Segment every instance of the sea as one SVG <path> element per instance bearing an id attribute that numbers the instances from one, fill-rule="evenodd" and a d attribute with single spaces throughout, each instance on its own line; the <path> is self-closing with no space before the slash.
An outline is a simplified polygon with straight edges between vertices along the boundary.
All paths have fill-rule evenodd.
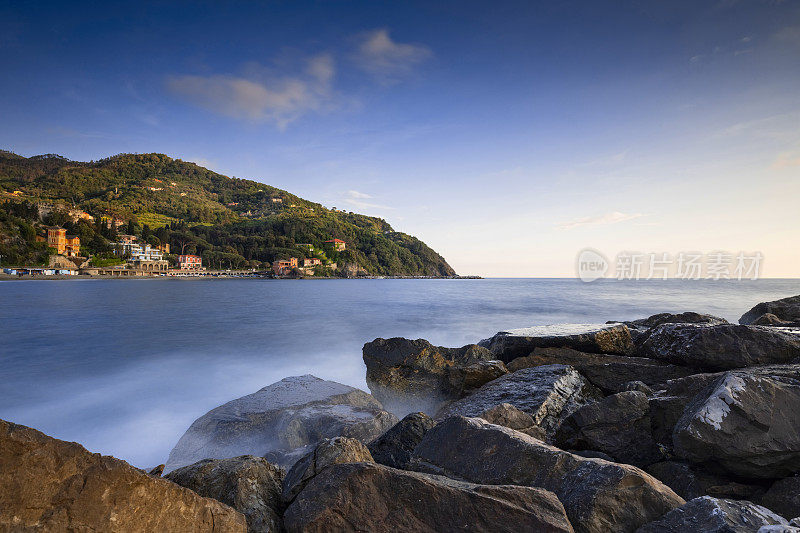
<path id="1" fill-rule="evenodd" d="M 79 442 L 89 450 L 119 457 L 143 469 L 165 462 L 169 452 L 193 420 L 217 406 L 289 376 L 309 374 L 367 390 L 361 351 L 363 344 L 378 337 L 424 338 L 437 345 L 458 346 L 474 343 L 504 329 L 562 323 L 594 323 L 641 318 L 660 312 L 696 311 L 720 316 L 734 322 L 755 303 L 800 294 L 800 279 L 623 281 L 603 279 L 588 283 L 575 279 L 376 279 L 333 280 L 180 279 L 106 280 L 0 281 L 0 418 L 29 426 L 61 439 Z"/>

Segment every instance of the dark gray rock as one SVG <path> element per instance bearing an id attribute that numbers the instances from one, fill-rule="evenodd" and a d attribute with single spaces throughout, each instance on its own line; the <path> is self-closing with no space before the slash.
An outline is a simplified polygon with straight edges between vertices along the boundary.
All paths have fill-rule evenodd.
<path id="1" fill-rule="evenodd" d="M 653 394 L 653 389 L 641 381 L 631 381 L 623 384 L 623 391 L 637 391 L 649 396 Z"/>
<path id="2" fill-rule="evenodd" d="M 637 391 L 628 391 L 609 396 L 597 402 L 582 406 L 564 420 L 554 438 L 554 443 L 563 449 L 596 450 L 608 454 L 618 462 L 630 464 L 641 467 L 662 460 L 662 454 L 651 436 L 651 423 L 647 395 Z"/>
<path id="3" fill-rule="evenodd" d="M 794 323 L 792 322 L 782 320 L 775 315 L 771 313 L 765 313 L 754 320 L 750 325 L 776 326 L 782 326 L 792 324 Z"/>
<path id="4" fill-rule="evenodd" d="M 646 318 L 622 322 L 628 326 L 652 328 L 663 324 L 672 323 L 692 323 L 713 325 L 718 324 L 728 324 L 727 320 L 723 318 L 711 315 L 692 312 L 682 312 L 680 313 L 661 313 L 650 316 Z"/>
<path id="5" fill-rule="evenodd" d="M 434 419 L 421 412 L 409 414 L 385 433 L 370 443 L 368 447 L 375 462 L 395 468 L 405 469 L 415 447 L 422 439 L 427 431 L 435 425 Z"/>
<path id="6" fill-rule="evenodd" d="M 788 517 L 793 517 L 800 516 L 800 477 L 796 476 L 775 481 L 758 502 L 758 503 L 783 516 Z"/>
<path id="7" fill-rule="evenodd" d="M 253 456 L 242 456 L 221 460 L 207 459 L 171 472 L 164 477 L 179 485 L 190 489 L 205 497 L 212 498 L 228 505 L 245 515 L 250 533 L 281 532 L 283 523 L 281 517 L 284 508 L 281 499 L 281 486 L 283 479 L 283 472 L 262 458 Z"/>
<path id="8" fill-rule="evenodd" d="M 588 458 L 601 459 L 610 462 L 615 462 L 614 458 L 605 453 L 593 450 L 566 450 L 570 453 L 584 458 Z"/>
<path id="9" fill-rule="evenodd" d="M 458 416 L 445 420 L 429 431 L 415 450 L 410 466 L 417 470 L 478 483 L 503 485 L 507 484 L 538 487 L 553 491 L 562 503 L 575 530 L 581 532 L 633 531 L 640 526 L 662 516 L 670 510 L 682 505 L 684 501 L 665 485 L 636 467 L 604 461 L 600 459 L 587 459 L 561 450 L 522 433 L 475 418 L 466 418 Z"/>
<path id="10" fill-rule="evenodd" d="M 665 388 L 667 381 L 687 376 L 697 372 L 692 369 L 646 358 L 621 356 L 581 352 L 567 348 L 536 348 L 530 355 L 517 358 L 506 366 L 513 372 L 521 369 L 552 364 L 563 364 L 572 366 L 592 384 L 608 394 L 612 394 L 623 391 L 626 384 L 637 379 L 655 390 Z"/>
<path id="11" fill-rule="evenodd" d="M 383 410 L 381 404 L 369 394 L 352 387 L 306 375 L 286 378 L 257 392 L 229 402 L 208 412 L 193 423 L 169 454 L 166 472 L 208 458 L 225 458 L 246 455 L 261 456 L 282 467 L 289 467 L 321 439 L 338 436 L 348 436 L 368 443 L 398 422 L 395 416 Z"/>
<path id="12" fill-rule="evenodd" d="M 711 463 L 721 467 L 731 474 L 757 478 L 775 478 L 789 476 L 800 471 L 800 384 L 797 365 L 786 365 L 782 368 L 774 367 L 728 372 L 719 377 L 698 395 L 686 409 L 674 429 L 673 438 L 675 453 L 694 463 Z"/>
<path id="13" fill-rule="evenodd" d="M 579 407 L 599 397 L 599 393 L 573 368 L 565 365 L 549 365 L 521 370 L 506 375 L 488 383 L 470 395 L 449 405 L 437 414 L 436 418 L 440 420 L 449 416 L 456 415 L 479 417 L 488 409 L 502 403 L 507 403 L 532 416 L 536 426 L 542 428 L 549 437 L 553 434 L 563 419 Z"/>
<path id="14" fill-rule="evenodd" d="M 677 509 L 671 511 L 659 520 L 646 525 L 640 528 L 637 533 L 685 533 L 692 532 L 715 533 L 756 533 L 762 526 L 774 524 L 789 524 L 786 520 L 765 508 L 746 501 L 740 501 L 720 499 L 704 496 L 692 500 Z"/>
<path id="15" fill-rule="evenodd" d="M 638 354 L 651 358 L 706 370 L 726 370 L 766 364 L 786 363 L 800 357 L 800 331 L 789 328 L 775 328 L 759 326 L 725 325 L 664 324 L 655 328 L 641 346 Z"/>
<path id="16" fill-rule="evenodd" d="M 675 426 L 682 416 L 685 409 L 700 392 L 714 382 L 723 373 L 708 373 L 704 374 L 696 374 L 682 378 L 668 381 L 666 387 L 662 390 L 657 391 L 649 397 L 652 432 L 654 440 L 661 445 L 671 449 L 673 442 L 672 434 Z"/>
<path id="17" fill-rule="evenodd" d="M 479 344 L 488 348 L 503 362 L 508 363 L 518 357 L 529 355 L 535 348 L 554 347 L 566 347 L 581 351 L 594 353 L 627 354 L 632 350 L 631 338 L 627 327 L 622 324 L 559 324 L 555 325 L 529 327 L 498 332 L 492 338 L 483 340 Z"/>
<path id="18" fill-rule="evenodd" d="M 739 320 L 739 324 L 750 324 L 759 317 L 767 313 L 774 315 L 780 320 L 789 321 L 800 321 L 800 295 L 781 299 L 775 301 L 759 303 L 747 312 L 743 314 Z"/>
<path id="19" fill-rule="evenodd" d="M 561 504 L 554 494 L 545 490 L 528 487 L 479 485 L 457 481 L 443 477 L 404 471 L 377 464 L 357 463 L 333 465 L 314 477 L 288 508 L 284 516 L 287 532 L 386 532 L 407 533 L 444 531 L 465 532 L 507 533 L 529 531 L 552 533 L 573 531 Z"/>
<path id="20" fill-rule="evenodd" d="M 403 338 L 383 339 L 379 338 L 363 346 L 363 359 L 367 368 L 366 381 L 373 395 L 389 410 L 399 416 L 418 411 L 433 415 L 444 402 L 459 398 L 469 389 L 478 387 L 484 383 L 506 372 L 501 365 L 479 365 L 496 358 L 488 349 L 475 345 L 469 345 L 459 348 L 448 348 L 435 346 L 423 339 L 411 340 Z"/>
<path id="21" fill-rule="evenodd" d="M 537 425 L 535 419 L 531 415 L 520 410 L 508 403 L 503 403 L 484 411 L 479 417 L 490 423 L 510 428 L 527 434 L 538 439 L 542 440 L 546 439 L 545 431 Z"/>
<path id="22" fill-rule="evenodd" d="M 667 485 L 687 501 L 702 496 L 708 495 L 713 497 L 755 501 L 762 496 L 765 491 L 765 487 L 750 480 L 735 478 L 705 471 L 694 465 L 678 461 L 663 461 L 645 467 L 646 471 Z"/>
<path id="23" fill-rule="evenodd" d="M 366 446 L 358 440 L 344 437 L 336 437 L 329 439 L 325 439 L 319 442 L 311 452 L 295 463 L 285 476 L 282 487 L 282 498 L 285 503 L 291 503 L 295 498 L 311 480 L 326 468 L 336 464 L 340 464 L 364 462 L 374 462 L 373 458 Z"/>

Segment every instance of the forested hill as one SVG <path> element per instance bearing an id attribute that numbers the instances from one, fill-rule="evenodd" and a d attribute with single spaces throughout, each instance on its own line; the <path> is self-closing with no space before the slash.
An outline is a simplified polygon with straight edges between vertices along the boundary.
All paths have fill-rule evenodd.
<path id="1" fill-rule="evenodd" d="M 15 254 L 19 263 L 33 252 L 25 247 L 32 228 L 46 223 L 63 225 L 71 232 L 79 235 L 87 253 L 102 254 L 107 252 L 107 243 L 115 238 L 98 223 L 102 219 L 120 219 L 127 225 L 119 231 L 131 229 L 146 239 L 171 243 L 171 248 L 202 255 L 209 266 L 261 267 L 278 258 L 309 256 L 310 252 L 298 244 L 311 244 L 320 251 L 326 249 L 324 241 L 336 238 L 347 242 L 347 251 L 337 252 L 327 247 L 327 260 L 355 264 L 372 275 L 412 275 L 451 276 L 456 274 L 443 258 L 415 237 L 396 231 L 383 219 L 326 208 L 285 191 L 255 181 L 227 177 L 192 163 L 159 154 L 122 154 L 91 162 L 77 162 L 52 154 L 26 158 L 10 152 L 0 151 L 0 252 L 6 265 Z M 72 222 L 66 212 L 72 209 L 84 210 L 95 218 L 95 224 L 82 220 Z M 33 206 L 54 205 L 54 212 L 41 219 Z"/>

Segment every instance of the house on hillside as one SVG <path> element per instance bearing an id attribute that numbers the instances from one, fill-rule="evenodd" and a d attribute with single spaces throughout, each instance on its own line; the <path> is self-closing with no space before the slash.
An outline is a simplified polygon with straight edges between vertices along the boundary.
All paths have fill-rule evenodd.
<path id="1" fill-rule="evenodd" d="M 64 255 L 72 257 L 80 255 L 80 237 L 73 235 L 67 235 L 66 229 L 59 227 L 49 227 L 47 230 L 47 235 L 46 240 L 48 247 L 51 247 L 55 249 L 59 255 Z"/>
<path id="2" fill-rule="evenodd" d="M 303 265 L 301 265 L 305 268 L 321 265 L 321 260 L 317 258 L 305 258 L 307 259 L 303 259 Z"/>
<path id="3" fill-rule="evenodd" d="M 333 240 L 328 240 L 324 242 L 327 244 L 332 244 L 335 251 L 343 251 L 346 249 L 346 245 L 345 241 L 338 239 L 331 239 Z"/>
<path id="4" fill-rule="evenodd" d="M 298 268 L 298 258 L 293 257 L 286 259 L 273 261 L 272 266 L 273 271 L 276 275 L 281 276 L 290 274 L 294 270 Z"/>

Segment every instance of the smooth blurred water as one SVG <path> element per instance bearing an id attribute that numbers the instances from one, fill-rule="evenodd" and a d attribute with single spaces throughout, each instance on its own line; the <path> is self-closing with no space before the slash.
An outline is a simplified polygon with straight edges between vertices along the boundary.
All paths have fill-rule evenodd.
<path id="1" fill-rule="evenodd" d="M 115 455 L 143 468 L 164 462 L 170 449 L 193 420 L 213 407 L 291 375 L 309 373 L 365 389 L 361 345 L 377 337 L 425 338 L 438 345 L 459 346 L 485 338 L 502 329 L 566 322 L 596 322 L 640 318 L 659 312 L 699 311 L 734 320 L 758 302 L 800 294 L 800 280 L 718 281 L 630 281 L 602 280 L 588 284 L 570 279 L 407 280 L 172 280 L 0 281 L 0 418 L 31 426 L 59 438 L 78 441 L 92 451 Z"/>

